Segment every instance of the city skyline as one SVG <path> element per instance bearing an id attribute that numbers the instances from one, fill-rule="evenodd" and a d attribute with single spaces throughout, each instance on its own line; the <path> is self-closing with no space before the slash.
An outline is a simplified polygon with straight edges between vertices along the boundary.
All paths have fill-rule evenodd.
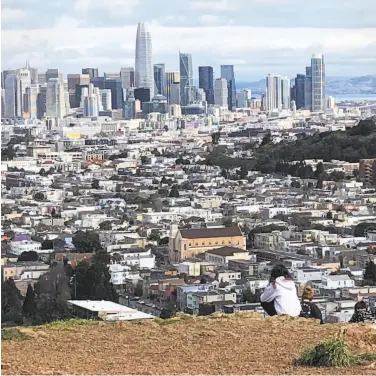
<path id="1" fill-rule="evenodd" d="M 96 66 L 101 71 L 111 72 L 125 66 L 134 66 L 135 32 L 139 20 L 148 24 L 153 40 L 153 63 L 164 63 L 167 70 L 179 70 L 179 50 L 192 54 L 194 76 L 197 77 L 198 66 L 213 66 L 216 78 L 220 76 L 220 65 L 235 65 L 237 81 L 256 81 L 271 73 L 276 73 L 293 78 L 305 66 L 307 57 L 314 52 L 323 53 L 326 57 L 327 76 L 345 76 L 374 74 L 376 58 L 374 54 L 376 43 L 375 23 L 371 16 L 376 8 L 375 1 L 368 1 L 367 16 L 359 15 L 365 5 L 347 3 L 339 8 L 334 1 L 322 1 L 297 7 L 297 0 L 276 1 L 253 1 L 250 7 L 245 1 L 217 1 L 214 6 L 212 1 L 191 2 L 183 7 L 183 1 L 178 1 L 171 7 L 151 6 L 150 1 L 114 2 L 110 4 L 90 4 L 85 0 L 79 0 L 69 3 L 58 0 L 43 9 L 47 22 L 42 25 L 36 22 L 39 17 L 30 17 L 39 11 L 36 2 L 18 0 L 3 4 L 2 25 L 3 29 L 2 69 L 15 68 L 24 65 L 28 59 L 32 65 L 41 69 L 56 67 L 66 74 L 79 72 L 83 66 Z M 280 14 L 288 14 L 292 17 L 281 17 Z M 101 20 L 96 18 L 96 14 L 101 14 Z"/>

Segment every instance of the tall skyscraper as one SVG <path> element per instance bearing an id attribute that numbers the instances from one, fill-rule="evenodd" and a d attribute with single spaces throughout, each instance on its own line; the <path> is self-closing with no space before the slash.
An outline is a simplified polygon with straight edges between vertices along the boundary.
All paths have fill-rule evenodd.
<path id="1" fill-rule="evenodd" d="M 311 67 L 306 67 L 306 72 L 304 89 L 305 89 L 304 93 L 304 97 L 305 109 L 310 110 L 312 110 L 312 71 Z"/>
<path id="2" fill-rule="evenodd" d="M 135 100 L 133 91 L 130 91 L 127 99 L 124 103 L 123 111 L 124 115 L 124 119 L 127 120 L 135 119 L 136 117 L 136 100 Z"/>
<path id="3" fill-rule="evenodd" d="M 122 82 L 122 88 L 127 90 L 130 88 L 135 86 L 135 75 L 134 68 L 132 67 L 123 67 L 125 68 L 121 68 L 120 73 L 121 80 Z"/>
<path id="4" fill-rule="evenodd" d="M 157 93 L 161 95 L 166 96 L 166 84 L 165 65 L 163 64 L 155 64 L 154 67 L 154 80 Z"/>
<path id="5" fill-rule="evenodd" d="M 325 70 L 324 59 L 323 55 L 314 54 L 311 59 L 311 66 L 312 88 L 312 111 L 323 111 L 325 108 Z"/>
<path id="6" fill-rule="evenodd" d="M 243 90 L 237 93 L 237 107 L 240 108 L 245 108 L 249 107 L 249 101 L 251 98 L 251 91 L 249 90 Z"/>
<path id="7" fill-rule="evenodd" d="M 206 96 L 206 100 L 208 104 L 213 105 L 214 103 L 214 83 L 213 68 L 210 66 L 200 66 L 199 69 L 199 88 L 202 88 L 205 92 Z"/>
<path id="8" fill-rule="evenodd" d="M 63 82 L 63 75 L 60 71 L 59 73 L 59 69 L 47 69 L 46 74 L 46 83 L 48 83 L 48 82 L 51 78 L 58 79 Z"/>
<path id="9" fill-rule="evenodd" d="M 43 86 L 39 86 L 39 92 L 37 98 L 37 117 L 38 119 L 42 119 L 45 116 L 46 112 L 46 106 L 47 90 L 47 86 L 45 83 Z"/>
<path id="10" fill-rule="evenodd" d="M 98 88 L 94 88 L 94 84 L 89 84 L 89 85 L 88 89 L 85 89 L 85 94 L 83 98 L 83 102 L 84 116 L 89 117 L 97 117 L 99 114 L 99 110 L 98 106 L 99 98 L 98 93 L 99 95 L 99 90 Z M 97 93 L 95 93 L 94 89 L 97 89 Z"/>
<path id="11" fill-rule="evenodd" d="M 152 44 L 151 33 L 147 29 L 144 23 L 139 23 L 137 30 L 136 43 L 135 66 L 135 86 L 138 88 L 145 88 L 150 90 L 150 95 L 152 99 L 154 96 L 154 80 L 152 60 Z"/>
<path id="12" fill-rule="evenodd" d="M 87 74 L 91 77 L 90 78 L 98 77 L 99 76 L 98 69 L 99 68 L 83 68 L 82 70 L 82 74 Z"/>
<path id="13" fill-rule="evenodd" d="M 90 83 L 90 76 L 87 74 L 68 74 L 67 77 L 69 98 L 70 108 L 75 108 L 79 107 L 80 103 L 76 101 L 76 89 L 77 85 L 89 85 Z"/>
<path id="14" fill-rule="evenodd" d="M 33 83 L 30 87 L 26 88 L 25 98 L 24 105 L 24 115 L 23 113 L 24 118 L 35 119 L 37 118 L 37 109 L 38 95 L 39 89 L 38 85 L 34 84 Z"/>
<path id="15" fill-rule="evenodd" d="M 231 111 L 235 110 L 236 108 L 236 86 L 234 70 L 234 66 L 232 65 L 221 65 L 221 78 L 223 78 L 227 80 L 228 90 L 228 106 Z"/>
<path id="16" fill-rule="evenodd" d="M 111 90 L 112 108 L 113 109 L 122 109 L 123 107 L 123 96 L 122 83 L 120 79 L 109 79 L 105 77 L 95 77 L 90 80 L 90 81 L 94 86 L 99 88 L 100 90 L 109 89 Z"/>
<path id="17" fill-rule="evenodd" d="M 298 74 L 295 79 L 295 97 L 294 99 L 296 103 L 296 107 L 299 111 L 299 109 L 303 109 L 305 106 L 305 75 L 301 74 Z"/>
<path id="18" fill-rule="evenodd" d="M 64 90 L 64 86 L 59 78 L 50 78 L 47 84 L 46 103 L 46 116 L 53 118 L 63 118 L 66 114 L 65 99 Z"/>
<path id="19" fill-rule="evenodd" d="M 8 74 L 5 79 L 5 84 L 4 82 L 5 90 L 4 96 L 5 108 L 5 117 L 10 118 L 21 117 L 21 88 L 20 81 L 17 74 Z"/>
<path id="20" fill-rule="evenodd" d="M 281 93 L 282 109 L 290 109 L 291 105 L 290 94 L 290 80 L 286 77 L 281 77 Z"/>
<path id="21" fill-rule="evenodd" d="M 215 86 L 214 97 L 215 105 L 228 108 L 228 83 L 226 79 L 224 78 L 219 78 L 215 80 Z"/>
<path id="22" fill-rule="evenodd" d="M 21 99 L 20 103 L 21 107 L 21 116 L 23 117 L 27 117 L 27 111 L 25 111 L 25 107 L 27 107 L 27 104 L 28 100 L 26 92 L 27 88 L 30 88 L 31 84 L 31 76 L 30 72 L 27 68 L 17 69 L 17 75 L 19 79 L 20 88 L 21 94 Z"/>
<path id="23" fill-rule="evenodd" d="M 170 85 L 170 91 L 169 102 L 168 102 L 170 105 L 175 104 L 179 105 L 180 103 L 181 96 L 180 89 L 180 83 L 174 83 Z"/>
<path id="24" fill-rule="evenodd" d="M 275 111 L 280 111 L 282 108 L 282 85 L 281 76 L 277 75 L 273 75 L 269 74 L 266 79 L 266 111 L 270 112 Z"/>
<path id="25" fill-rule="evenodd" d="M 179 52 L 180 72 L 180 99 L 181 97 L 180 103 L 183 107 L 191 103 L 193 99 L 192 96 L 193 79 L 192 56 L 193 55 L 189 54 Z"/>
<path id="26" fill-rule="evenodd" d="M 3 70 L 1 74 L 1 86 L 4 90 L 5 88 L 5 81 L 8 75 L 12 75 L 17 74 L 17 72 L 16 70 L 12 70 L 8 69 L 9 70 Z"/>
<path id="27" fill-rule="evenodd" d="M 177 84 L 177 82 L 180 86 L 180 72 L 174 71 L 167 71 L 166 74 L 166 94 L 169 105 L 170 103 L 170 99 L 171 85 L 173 84 Z M 180 88 L 179 90 L 179 98 L 180 98 Z M 179 99 L 179 103 L 180 103 L 180 99 Z"/>
<path id="28" fill-rule="evenodd" d="M 101 100 L 102 106 L 104 111 L 107 111 L 112 110 L 112 103 L 111 90 L 109 89 L 102 89 L 104 90 L 100 90 Z"/>

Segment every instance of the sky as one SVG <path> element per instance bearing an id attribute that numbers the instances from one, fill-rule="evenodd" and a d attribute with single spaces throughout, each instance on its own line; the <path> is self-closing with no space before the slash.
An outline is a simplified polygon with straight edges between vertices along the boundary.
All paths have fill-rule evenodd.
<path id="1" fill-rule="evenodd" d="M 376 74 L 376 0 L 176 0 L 2 0 L 2 69 L 25 67 L 26 60 L 41 71 L 50 68 L 59 68 L 64 74 L 81 72 L 82 67 L 99 67 L 100 74 L 120 71 L 120 67 L 134 66 L 135 39 L 138 22 L 145 22 L 152 34 L 153 54 L 153 63 L 166 63 L 166 70 L 179 70 L 179 51 L 192 54 L 195 79 L 198 75 L 197 67 L 201 65 L 213 65 L 216 76 L 220 73 L 219 64 L 234 64 L 236 80 L 251 81 L 263 78 L 269 73 L 293 77 L 298 73 L 303 73 L 313 53 L 324 53 L 327 76 L 348 76 Z"/>

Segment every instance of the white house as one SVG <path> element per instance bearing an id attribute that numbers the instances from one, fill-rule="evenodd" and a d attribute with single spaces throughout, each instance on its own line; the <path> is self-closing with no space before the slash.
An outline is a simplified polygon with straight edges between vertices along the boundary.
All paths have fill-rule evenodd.
<path id="1" fill-rule="evenodd" d="M 322 277 L 322 287 L 326 289 L 339 289 L 353 287 L 355 286 L 354 280 L 350 279 L 348 275 L 328 275 Z"/>
<path id="2" fill-rule="evenodd" d="M 35 241 L 29 240 L 23 240 L 19 241 L 14 241 L 10 242 L 10 249 L 11 253 L 16 255 L 20 255 L 24 252 L 31 252 L 29 251 L 41 252 L 41 243 Z"/>

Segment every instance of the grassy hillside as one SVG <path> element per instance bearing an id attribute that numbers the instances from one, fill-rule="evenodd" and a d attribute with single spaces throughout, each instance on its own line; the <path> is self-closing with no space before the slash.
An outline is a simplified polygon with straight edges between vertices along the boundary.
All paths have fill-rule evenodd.
<path id="1" fill-rule="evenodd" d="M 373 374 L 374 370 L 370 364 L 356 365 L 349 368 L 326 368 L 319 369 L 297 366 L 297 361 L 304 351 L 324 341 L 332 340 L 341 336 L 353 354 L 376 351 L 376 342 L 374 332 L 365 326 L 347 325 L 320 325 L 315 320 L 293 319 L 288 317 L 264 318 L 252 313 L 212 316 L 203 318 L 187 316 L 166 320 L 115 323 L 93 322 L 88 323 L 82 320 L 65 323 L 56 323 L 34 328 L 21 328 L 22 336 L 8 337 L 2 341 L 2 374 L 282 374 Z"/>

